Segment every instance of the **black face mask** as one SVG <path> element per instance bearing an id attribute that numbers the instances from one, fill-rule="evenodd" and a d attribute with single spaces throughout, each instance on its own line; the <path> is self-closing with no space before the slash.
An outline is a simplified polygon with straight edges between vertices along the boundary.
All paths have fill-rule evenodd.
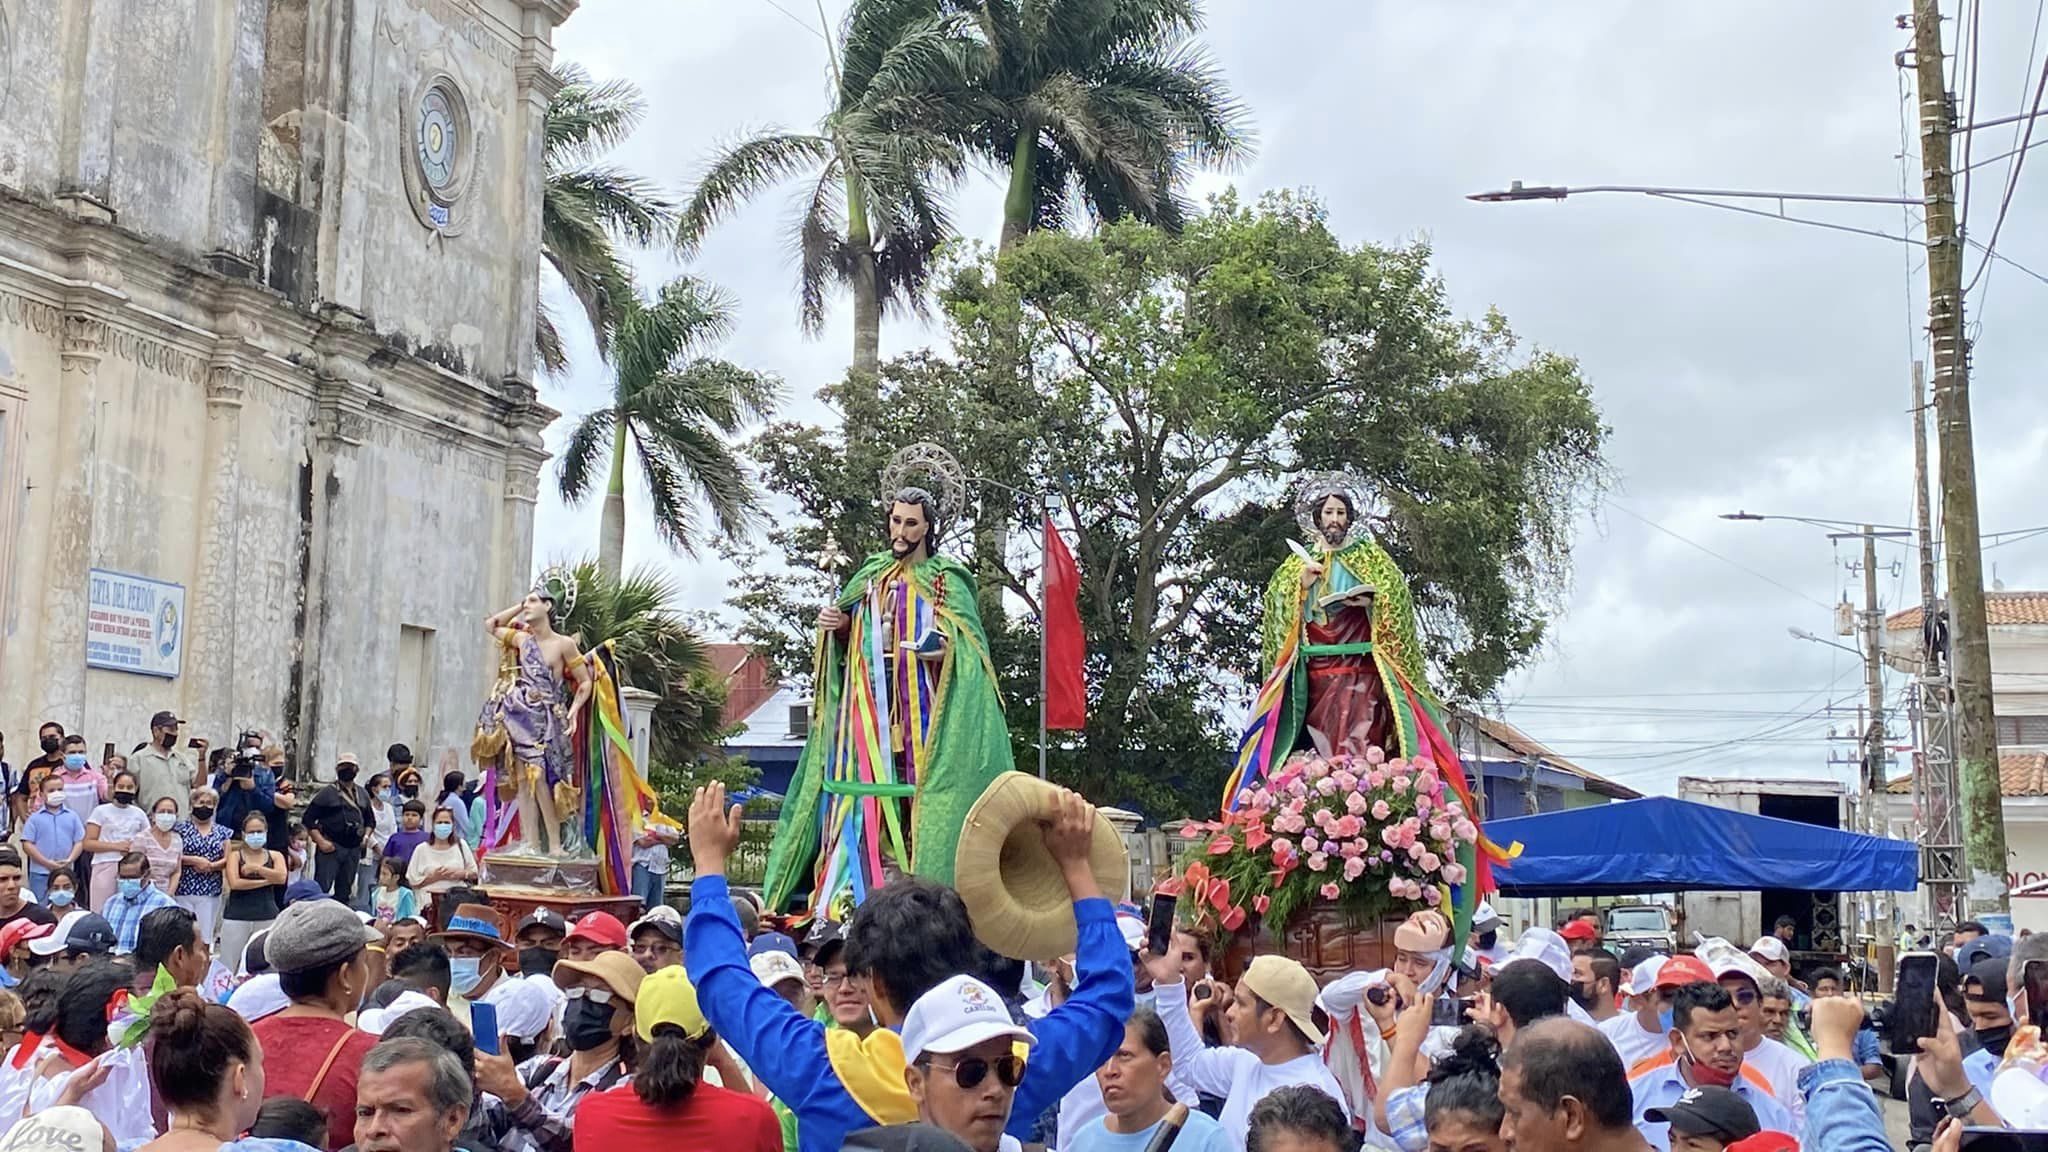
<path id="1" fill-rule="evenodd" d="M 47 754 L 57 752 L 60 746 L 60 738 L 52 736 L 45 736 L 40 741 L 40 746 L 43 752 Z"/>
<path id="2" fill-rule="evenodd" d="M 601 1004 L 587 997 L 571 1000 L 565 1010 L 562 1027 L 563 1035 L 574 1051 L 588 1051 L 602 1046 L 613 1038 L 612 1023 L 614 1009 L 610 1003 Z"/>
<path id="3" fill-rule="evenodd" d="M 353 782 L 358 774 L 358 767 L 353 765 L 342 765 L 337 767 L 336 772 L 337 779 L 342 782 Z"/>
<path id="4" fill-rule="evenodd" d="M 192 808 L 192 815 L 195 820 L 203 822 L 211 820 L 215 813 L 215 808 L 208 806 L 200 806 Z"/>
<path id="5" fill-rule="evenodd" d="M 130 791 L 117 791 L 112 794 L 113 800 L 117 806 L 124 806 L 133 804 L 137 797 L 137 793 Z"/>
<path id="6" fill-rule="evenodd" d="M 404 786 L 400 789 L 401 795 L 407 798 L 416 798 L 419 794 L 419 788 L 417 784 Z"/>
<path id="7" fill-rule="evenodd" d="M 2003 1057 L 2014 1029 L 2012 1024 L 1991 1028 L 1974 1030 L 1974 1035 L 1981 1045 L 1995 1056 Z"/>
<path id="8" fill-rule="evenodd" d="M 1568 989 L 1570 998 L 1581 1007 L 1590 1011 L 1593 1007 L 1597 999 L 1597 988 L 1573 980 Z"/>
<path id="9" fill-rule="evenodd" d="M 1478 935 L 1476 939 L 1476 945 L 1479 950 L 1490 951 L 1496 947 L 1497 941 L 1497 930 L 1489 930 Z"/>
<path id="10" fill-rule="evenodd" d="M 519 949 L 519 968 L 522 976 L 546 976 L 550 974 L 559 956 L 557 951 L 538 946 L 530 946 Z"/>

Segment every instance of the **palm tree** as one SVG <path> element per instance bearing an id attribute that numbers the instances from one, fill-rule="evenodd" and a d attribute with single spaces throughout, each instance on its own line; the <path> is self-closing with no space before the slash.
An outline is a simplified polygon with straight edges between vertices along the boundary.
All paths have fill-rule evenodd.
<path id="1" fill-rule="evenodd" d="M 652 504 L 656 531 L 672 547 L 692 556 L 701 530 L 698 503 L 708 507 L 718 532 L 731 537 L 744 531 L 758 506 L 758 491 L 727 439 L 773 410 L 780 383 L 773 377 L 700 355 L 702 350 L 731 334 L 733 305 L 725 293 L 693 277 L 682 276 L 664 286 L 651 304 L 629 291 L 609 302 L 617 313 L 608 330 L 614 373 L 613 400 L 579 419 L 562 451 L 559 489 L 566 503 L 577 504 L 589 493 L 604 453 L 609 449 L 609 469 L 600 528 L 599 569 L 609 578 L 618 579 L 624 540 L 626 466 L 629 448 L 638 460 Z"/>
<path id="2" fill-rule="evenodd" d="M 1182 193 L 1190 165 L 1234 161 L 1252 149 L 1245 116 L 1205 49 L 1192 39 L 1202 24 L 1196 0 L 943 0 L 973 21 L 983 48 L 978 99 L 960 111 L 974 120 L 964 140 L 1008 176 L 1000 245 L 1005 251 L 1030 230 L 1064 225 L 1076 194 L 1101 219 L 1133 216 L 1175 231 L 1189 212 Z"/>
<path id="3" fill-rule="evenodd" d="M 705 643 L 684 621 L 681 592 L 671 579 L 649 568 L 618 578 L 605 574 L 597 562 L 585 559 L 572 566 L 579 592 L 573 605 L 558 626 L 563 633 L 575 636 L 585 651 L 613 639 L 622 683 L 659 693 L 651 727 L 655 759 L 686 763 L 716 744 L 723 735 L 721 717 L 724 696 L 723 687 L 709 682 Z"/>
<path id="4" fill-rule="evenodd" d="M 623 242 L 644 246 L 672 226 L 676 208 L 649 181 L 599 159 L 628 136 L 644 114 L 644 101 L 632 83 L 618 79 L 595 85 L 581 67 L 566 64 L 553 71 L 561 85 L 546 111 L 543 130 L 544 188 L 542 206 L 542 254 L 579 303 L 592 330 L 601 356 L 607 354 L 613 303 L 631 296 L 630 276 L 614 245 Z M 549 373 L 560 373 L 567 365 L 559 328 L 544 303 L 537 303 L 535 341 L 537 358 Z"/>
<path id="5" fill-rule="evenodd" d="M 805 333 L 814 335 L 823 324 L 826 296 L 837 285 L 851 290 L 854 310 L 852 369 L 870 390 L 879 367 L 879 331 L 883 311 L 921 311 L 937 248 L 953 234 L 942 194 L 964 169 L 964 152 L 929 116 L 934 91 L 960 92 L 973 68 L 974 45 L 961 36 L 961 20 L 941 13 L 935 0 L 859 0 L 843 22 L 833 63 L 835 105 L 812 134 L 766 130 L 731 145 L 713 159 L 678 219 L 675 242 L 685 253 L 695 248 L 711 227 L 766 190 L 798 176 L 807 177 L 792 237 L 799 256 L 799 313 Z"/>

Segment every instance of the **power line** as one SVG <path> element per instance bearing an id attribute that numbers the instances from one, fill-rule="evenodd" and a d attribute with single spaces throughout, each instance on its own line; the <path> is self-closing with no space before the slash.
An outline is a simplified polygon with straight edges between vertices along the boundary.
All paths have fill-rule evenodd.
<path id="1" fill-rule="evenodd" d="M 820 30 L 801 18 L 792 13 L 775 0 L 762 0 L 770 7 L 776 10 L 794 23 L 822 41 L 827 39 Z"/>
<path id="2" fill-rule="evenodd" d="M 2040 111 L 2044 90 L 2048 88 L 2048 61 L 2044 61 L 2042 71 L 2036 84 L 2028 118 L 2025 122 L 2025 130 L 2008 172 L 1991 236 L 1985 248 L 1984 258 L 1964 289 L 1965 296 L 1984 275 L 1993 255 L 2023 168 L 2035 123 L 2034 114 Z M 1969 146 L 1965 144 L 1966 159 Z M 1975 138 L 1973 133 L 1966 140 Z"/>
<path id="3" fill-rule="evenodd" d="M 1630 517 L 1701 552 L 1782 590 L 1832 612 L 1834 607 L 1752 568 L 1712 550 L 1657 523 L 1644 517 L 1616 501 L 1609 499 L 1608 505 Z"/>

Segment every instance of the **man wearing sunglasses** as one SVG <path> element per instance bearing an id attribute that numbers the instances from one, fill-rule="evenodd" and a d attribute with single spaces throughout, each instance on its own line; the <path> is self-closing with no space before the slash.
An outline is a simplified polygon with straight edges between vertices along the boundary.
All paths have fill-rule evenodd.
<path id="1" fill-rule="evenodd" d="M 945 1130 L 977 1152 L 997 1152 L 1003 1146 L 1016 1088 L 1024 1072 L 1019 1047 L 1036 1043 L 1032 1033 L 1014 1023 L 997 992 L 974 977 L 959 974 L 941 983 L 916 1000 L 903 1022 L 902 1043 L 906 1061 L 905 1082 L 917 1108 L 919 1121 Z"/>
<path id="2" fill-rule="evenodd" d="M 1771 1086 L 1772 1096 L 1791 1113 L 1795 1123 L 1794 1131 L 1804 1130 L 1805 1100 L 1798 1088 L 1798 1075 L 1811 1062 L 1790 1047 L 1765 1035 L 1763 997 L 1758 974 L 1744 964 L 1744 959 L 1730 957 L 1713 965 L 1717 981 L 1734 1003 L 1744 1051 L 1742 1058 L 1744 1065 L 1759 1072 Z"/>

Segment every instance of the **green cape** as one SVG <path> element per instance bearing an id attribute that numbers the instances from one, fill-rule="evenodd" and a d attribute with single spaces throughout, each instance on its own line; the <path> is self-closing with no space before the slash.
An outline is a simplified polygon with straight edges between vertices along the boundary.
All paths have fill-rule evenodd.
<path id="1" fill-rule="evenodd" d="M 932 557 L 911 568 L 910 577 L 920 594 L 940 606 L 935 619 L 947 642 L 934 703 L 929 755 L 913 805 L 910 829 L 911 873 L 950 885 L 957 839 L 968 811 L 994 777 L 1013 768 L 1013 753 L 969 569 L 951 558 Z M 779 912 L 814 882 L 819 846 L 819 815 L 826 769 L 845 688 L 846 639 L 834 633 L 820 633 L 814 665 L 814 698 L 805 746 L 784 801 L 766 868 L 764 887 L 767 907 Z M 846 609 L 860 601 L 869 585 L 896 562 L 886 550 L 868 557 L 842 588 L 834 604 Z"/>

